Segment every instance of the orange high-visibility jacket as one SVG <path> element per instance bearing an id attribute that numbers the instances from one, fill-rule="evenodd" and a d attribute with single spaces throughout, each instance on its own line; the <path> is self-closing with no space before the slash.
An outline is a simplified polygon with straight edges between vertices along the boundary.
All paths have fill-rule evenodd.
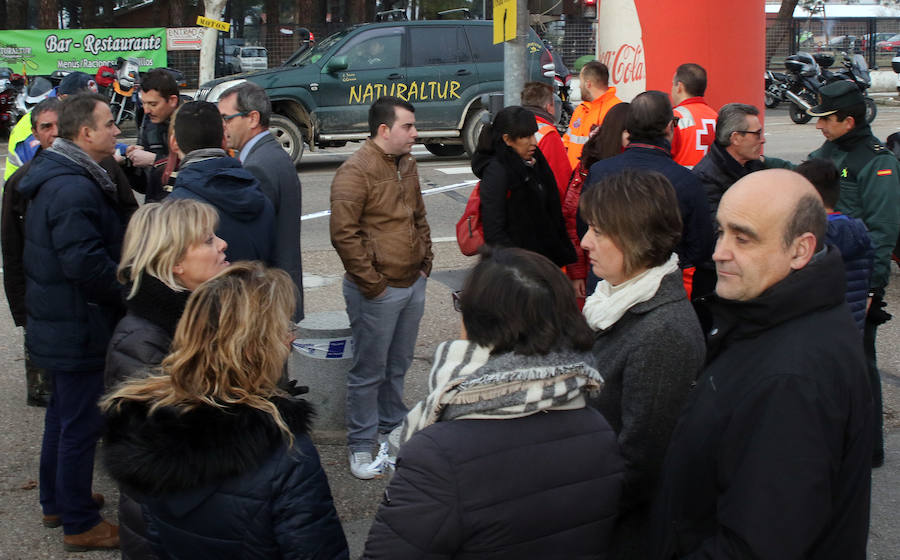
<path id="1" fill-rule="evenodd" d="M 714 142 L 717 113 L 713 108 L 707 105 L 703 97 L 692 97 L 681 102 L 674 109 L 674 114 L 679 117 L 678 125 L 675 129 L 672 144 L 672 152 L 673 160 L 683 166 L 692 167 L 698 163 L 706 154 L 710 145 Z"/>
<path id="2" fill-rule="evenodd" d="M 609 87 L 606 92 L 596 99 L 590 102 L 584 101 L 575 109 L 571 118 L 569 127 L 563 138 L 563 142 L 566 148 L 571 169 L 576 169 L 584 145 L 588 139 L 592 129 L 601 124 L 609 109 L 622 101 L 615 95 L 616 87 Z"/>

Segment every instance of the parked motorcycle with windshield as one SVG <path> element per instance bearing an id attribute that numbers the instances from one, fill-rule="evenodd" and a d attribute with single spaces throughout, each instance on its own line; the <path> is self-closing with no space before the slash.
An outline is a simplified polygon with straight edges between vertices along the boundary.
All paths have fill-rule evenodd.
<path id="1" fill-rule="evenodd" d="M 867 123 L 872 123 L 877 113 L 877 108 L 873 99 L 865 95 L 871 84 L 871 79 L 865 59 L 860 54 L 848 55 L 843 52 L 843 69 L 833 72 L 829 70 L 835 60 L 832 55 L 825 53 L 817 53 L 812 55 L 803 51 L 785 58 L 785 65 L 788 88 L 783 92 L 786 100 L 790 102 L 789 115 L 794 123 L 803 124 L 812 119 L 806 110 L 818 104 L 818 95 L 821 88 L 826 85 L 841 80 L 853 81 L 863 95 L 866 107 L 865 118 Z"/>

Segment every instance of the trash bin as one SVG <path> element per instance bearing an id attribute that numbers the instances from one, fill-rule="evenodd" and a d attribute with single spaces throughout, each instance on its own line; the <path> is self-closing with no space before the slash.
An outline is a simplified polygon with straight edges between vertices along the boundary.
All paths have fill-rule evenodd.
<path id="1" fill-rule="evenodd" d="M 325 443 L 344 443 L 346 435 L 345 413 L 347 373 L 352 364 L 353 348 L 349 319 L 345 311 L 329 311 L 307 314 L 295 330 L 296 338 L 293 343 L 288 372 L 290 379 L 297 380 L 297 384 L 309 386 L 309 393 L 304 396 L 315 407 L 316 415 L 313 425 L 313 435 L 316 440 Z"/>

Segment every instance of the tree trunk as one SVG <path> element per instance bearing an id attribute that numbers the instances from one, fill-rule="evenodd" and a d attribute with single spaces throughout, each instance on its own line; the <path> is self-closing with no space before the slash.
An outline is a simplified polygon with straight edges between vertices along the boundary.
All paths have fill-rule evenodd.
<path id="1" fill-rule="evenodd" d="M 169 14 L 168 20 L 171 27 L 186 27 L 182 2 L 174 0 L 169 0 Z"/>
<path id="2" fill-rule="evenodd" d="M 114 12 L 114 0 L 103 0 L 103 12 L 101 17 L 99 21 L 100 27 L 108 27 L 110 28 L 115 27 Z"/>
<path id="3" fill-rule="evenodd" d="M 6 0 L 7 10 L 7 24 L 9 29 L 23 29 L 26 27 L 27 9 L 27 0 Z"/>
<path id="4" fill-rule="evenodd" d="M 39 7 L 38 27 L 41 29 L 58 29 L 58 4 L 57 0 L 41 0 Z"/>
<path id="5" fill-rule="evenodd" d="M 365 22 L 366 13 L 365 2 L 362 0 L 348 0 L 347 12 L 349 23 L 353 24 Z"/>
<path id="6" fill-rule="evenodd" d="M 206 30 L 201 43 L 201 49 L 199 71 L 199 83 L 202 84 L 213 79 L 215 70 L 215 66 L 216 44 L 218 36 L 218 32 L 214 29 L 210 28 Z M 221 18 L 226 0 L 204 0 L 205 12 L 205 17 L 218 20 Z"/>
<path id="7" fill-rule="evenodd" d="M 794 12 L 799 0 L 783 0 L 774 24 L 766 30 L 766 68 L 768 68 L 773 55 L 785 52 L 790 49 L 791 41 L 790 31 Z"/>
<path id="8" fill-rule="evenodd" d="M 96 8 L 96 0 L 85 0 L 82 2 L 81 21 L 84 28 L 92 28 L 96 26 L 97 19 Z"/>

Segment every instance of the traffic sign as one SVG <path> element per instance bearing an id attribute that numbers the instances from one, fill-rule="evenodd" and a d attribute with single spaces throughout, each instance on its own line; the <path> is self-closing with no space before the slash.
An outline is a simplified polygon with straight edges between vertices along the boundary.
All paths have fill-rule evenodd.
<path id="1" fill-rule="evenodd" d="M 197 25 L 212 28 L 221 31 L 228 32 L 230 29 L 230 23 L 200 16 L 199 15 L 196 21 Z"/>
<path id="2" fill-rule="evenodd" d="M 493 0 L 493 43 L 496 44 L 516 39 L 517 0 Z"/>

